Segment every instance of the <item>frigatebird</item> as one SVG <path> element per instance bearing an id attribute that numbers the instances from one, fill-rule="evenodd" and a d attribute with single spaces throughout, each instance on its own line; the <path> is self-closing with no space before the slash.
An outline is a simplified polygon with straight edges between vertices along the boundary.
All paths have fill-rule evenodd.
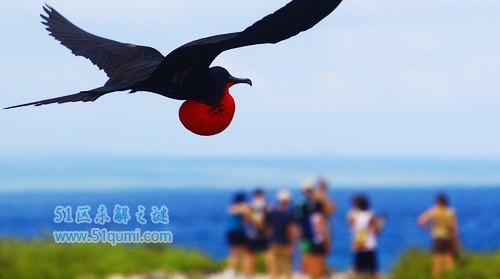
<path id="1" fill-rule="evenodd" d="M 235 103 L 229 92 L 229 88 L 235 84 L 242 83 L 252 85 L 251 79 L 233 78 L 225 68 L 218 66 L 211 67 L 213 60 L 224 51 L 241 47 L 260 44 L 274 44 L 287 39 L 311 28 L 328 15 L 339 5 L 342 0 L 293 0 L 280 9 L 256 22 L 242 31 L 212 36 L 192 41 L 177 48 L 164 57 L 158 50 L 150 47 L 118 42 L 91 34 L 76 26 L 49 5 L 43 7 L 46 14 L 41 14 L 42 22 L 51 35 L 63 45 L 71 50 L 73 54 L 87 58 L 105 72 L 109 78 L 103 86 L 74 94 L 8 107 L 7 109 L 33 105 L 37 106 L 55 103 L 78 102 L 92 102 L 109 92 L 130 90 L 130 93 L 141 91 L 153 92 L 172 99 L 186 100 L 179 109 L 179 117 L 183 125 L 193 133 L 206 136 L 218 134 L 228 127 L 234 115 Z"/>

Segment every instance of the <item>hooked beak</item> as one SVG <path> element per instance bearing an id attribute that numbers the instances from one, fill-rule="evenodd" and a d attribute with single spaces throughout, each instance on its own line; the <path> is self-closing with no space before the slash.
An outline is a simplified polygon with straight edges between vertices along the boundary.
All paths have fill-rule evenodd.
<path id="1" fill-rule="evenodd" d="M 228 81 L 233 84 L 244 83 L 249 85 L 252 86 L 252 81 L 250 79 L 244 78 L 238 78 L 231 76 L 230 75 Z"/>

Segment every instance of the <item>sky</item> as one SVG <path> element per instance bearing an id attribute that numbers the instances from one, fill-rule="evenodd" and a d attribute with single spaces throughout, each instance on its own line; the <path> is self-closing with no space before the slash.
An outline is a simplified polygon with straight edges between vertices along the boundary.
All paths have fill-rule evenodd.
<path id="1" fill-rule="evenodd" d="M 457 1 L 406 0 L 345 0 L 333 13 L 313 28 L 279 44 L 254 46 L 228 51 L 219 56 L 212 65 L 224 66 L 235 76 L 253 79 L 253 87 L 242 85 L 234 86 L 231 91 L 238 107 L 231 126 L 219 136 L 201 137 L 188 132 L 179 121 L 178 112 L 181 102 L 150 93 L 127 94 L 123 92 L 109 94 L 92 103 L 78 103 L 0 110 L 0 153 L 5 158 L 35 157 L 40 158 L 90 155 L 191 157 L 322 156 L 396 158 L 471 158 L 500 159 L 500 32 L 500 2 L 495 0 Z M 119 41 L 154 47 L 164 54 L 187 42 L 206 36 L 242 30 L 257 20 L 285 5 L 289 1 L 185 0 L 146 0 L 69 1 L 53 0 L 48 3 L 78 26 L 91 33 Z M 2 55 L 0 105 L 4 107 L 73 93 L 102 86 L 107 76 L 84 58 L 75 56 L 48 35 L 40 21 L 43 1 L 25 0 L 2 2 L 3 14 L 0 20 L 1 51 Z"/>

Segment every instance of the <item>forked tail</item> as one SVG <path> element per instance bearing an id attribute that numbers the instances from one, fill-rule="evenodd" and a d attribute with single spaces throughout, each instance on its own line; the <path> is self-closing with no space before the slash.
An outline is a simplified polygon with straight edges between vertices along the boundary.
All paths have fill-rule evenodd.
<path id="1" fill-rule="evenodd" d="M 111 85 L 107 85 L 87 91 L 82 91 L 78 93 L 59 97 L 32 102 L 19 105 L 11 106 L 3 109 L 9 109 L 22 107 L 27 106 L 38 106 L 56 103 L 60 104 L 70 102 L 92 102 L 96 100 L 100 97 L 108 93 L 116 91 L 122 91 L 132 89 L 136 83 L 122 83 Z"/>

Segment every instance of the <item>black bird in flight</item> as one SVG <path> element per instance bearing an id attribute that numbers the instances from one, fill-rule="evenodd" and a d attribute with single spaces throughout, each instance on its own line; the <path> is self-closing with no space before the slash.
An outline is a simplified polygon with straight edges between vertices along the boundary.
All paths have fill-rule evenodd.
<path id="1" fill-rule="evenodd" d="M 243 79 L 232 77 L 226 69 L 218 66 L 211 67 L 213 60 L 224 51 L 245 46 L 280 42 L 311 28 L 328 15 L 339 5 L 342 0 L 293 0 L 280 9 L 256 22 L 243 31 L 212 36 L 193 41 L 179 47 L 164 57 L 161 53 L 154 48 L 119 42 L 90 34 L 71 23 L 53 8 L 47 5 L 43 7 L 46 15 L 42 14 L 43 23 L 54 38 L 71 50 L 73 54 L 87 58 L 105 72 L 109 78 L 103 86 L 74 94 L 8 107 L 7 109 L 33 105 L 37 106 L 55 103 L 78 102 L 91 102 L 110 92 L 130 90 L 130 92 L 147 91 L 171 98 L 185 101 L 179 111 L 180 120 L 187 129 L 194 133 L 207 136 L 220 133 L 229 126 L 235 112 L 235 103 L 229 92 L 230 86 L 240 83 L 252 84 L 251 79 Z"/>

